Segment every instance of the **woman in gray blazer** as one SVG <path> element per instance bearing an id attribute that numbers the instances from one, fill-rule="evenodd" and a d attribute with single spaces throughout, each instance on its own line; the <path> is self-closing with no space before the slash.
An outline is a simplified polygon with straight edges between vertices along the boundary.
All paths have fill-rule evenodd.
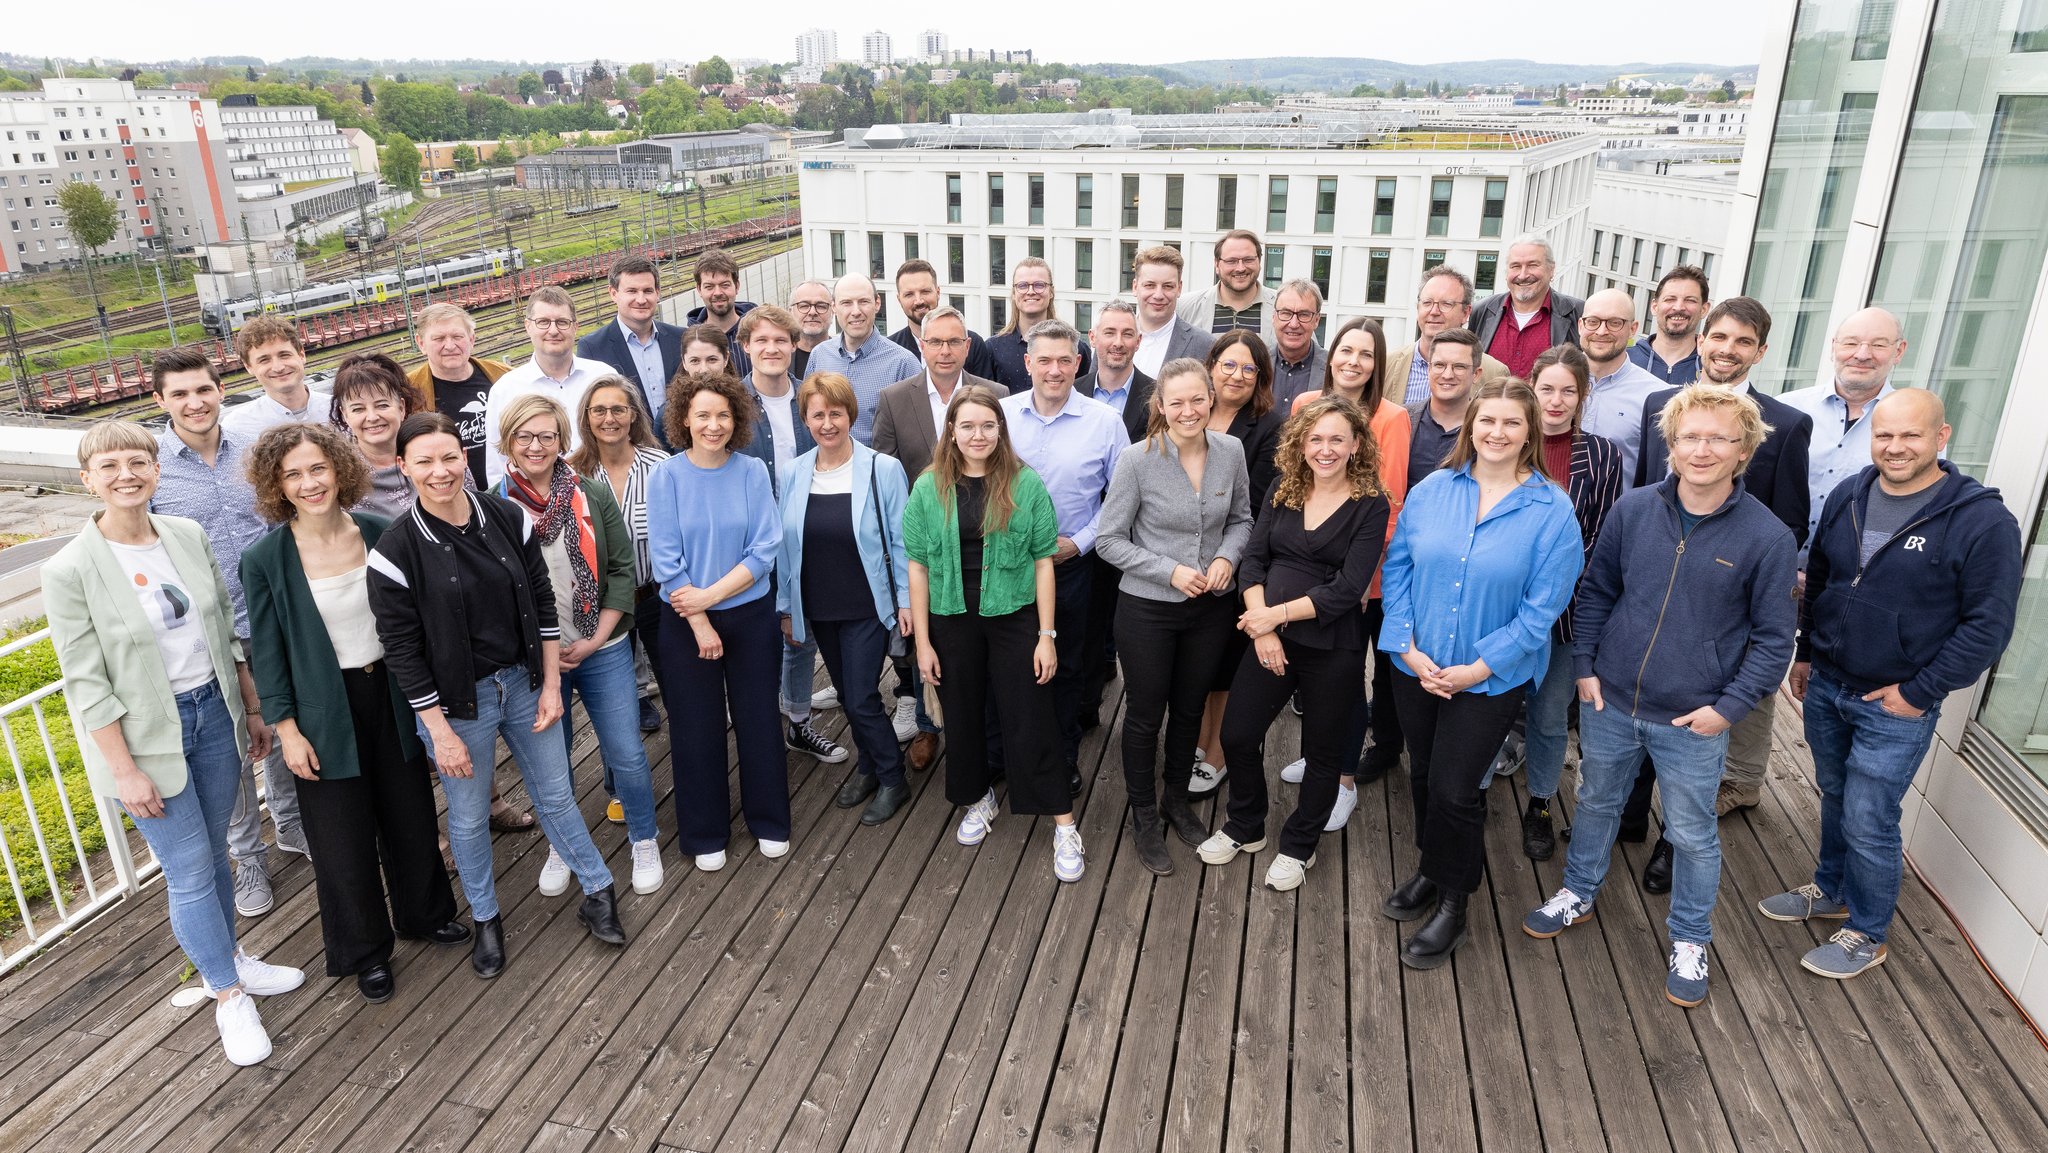
<path id="1" fill-rule="evenodd" d="M 1231 643 L 1238 611 L 1233 574 L 1251 533 L 1250 484 L 1242 446 L 1234 435 L 1208 429 L 1215 392 L 1203 362 L 1187 357 L 1166 363 L 1151 395 L 1146 439 L 1123 450 L 1101 511 L 1097 550 L 1103 559 L 1123 572 L 1115 621 L 1117 651 L 1144 657 L 1124 663 L 1127 698 L 1122 750 L 1134 842 L 1142 864 L 1159 875 L 1173 872 L 1162 831 L 1161 816 L 1187 844 L 1200 845 L 1209 831 L 1189 805 L 1188 790 L 1205 699 Z M 1162 717 L 1166 717 L 1165 794 L 1158 800 L 1153 777 Z"/>
<path id="2" fill-rule="evenodd" d="M 165 876 L 172 932 L 216 1001 L 215 1014 L 226 1057 L 236 1065 L 252 1065 L 270 1056 L 271 1043 L 250 995 L 276 995 L 300 987 L 303 972 L 255 960 L 236 943 L 232 873 L 224 837 L 239 794 L 242 757 L 267 755 L 271 732 L 261 723 L 256 691 L 234 632 L 229 594 L 199 525 L 187 519 L 149 514 L 158 479 L 157 440 L 138 424 L 105 420 L 90 428 L 80 442 L 81 479 L 104 506 L 42 570 L 42 590 L 75 730 L 94 794 L 117 801 L 147 842 Z"/>

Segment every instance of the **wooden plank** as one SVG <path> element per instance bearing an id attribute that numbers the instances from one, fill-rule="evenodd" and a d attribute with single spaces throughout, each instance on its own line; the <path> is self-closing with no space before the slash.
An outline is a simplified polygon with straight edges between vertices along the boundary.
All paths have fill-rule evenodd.
<path id="1" fill-rule="evenodd" d="M 581 1153 L 597 1137 L 594 1131 L 568 1126 L 546 1121 L 540 1128 L 527 1148 L 529 1153 Z M 472 1141 L 470 1148 L 476 1147 Z"/>
<path id="2" fill-rule="evenodd" d="M 28 1149 L 30 1153 L 78 1153 L 89 1148 L 124 1117 L 123 1111 L 116 1108 L 86 1108 L 77 1111 L 50 1130 L 31 1147 L 12 1140 L 5 1127 L 0 1125 L 0 1149 Z M 96 1100 L 107 1102 L 126 1102 L 143 1100 L 190 1062 L 186 1055 L 165 1049 L 152 1048 L 106 1085 Z"/>
<path id="3" fill-rule="evenodd" d="M 463 1148 L 485 1119 L 483 1111 L 443 1100 L 432 1107 L 417 1130 L 401 1148 L 401 1153 L 452 1153 Z"/>
<path id="4" fill-rule="evenodd" d="M 1343 1151 L 1352 1148 L 1349 1108 L 1350 1079 L 1348 1035 L 1346 926 L 1344 922 L 1347 833 L 1325 833 L 1318 848 L 1318 861 L 1297 893 L 1292 1019 L 1293 1055 L 1288 1104 L 1286 1148 L 1303 1153 L 1316 1150 Z"/>
<path id="5" fill-rule="evenodd" d="M 29 1059 L 11 1068 L 0 1082 L 0 1119 L 0 1149 L 22 1149 L 35 1140 L 44 1130 L 34 1129 L 25 1119 L 26 1110 L 47 1090 L 88 1059 L 101 1043 L 98 1037 L 71 1030 L 62 1030 L 41 1045 Z"/>
<path id="6" fill-rule="evenodd" d="M 382 1090 L 352 1082 L 343 1081 L 334 1086 L 334 1090 L 291 1136 L 289 1141 L 279 1148 L 286 1153 L 324 1153 L 342 1148 L 361 1123 L 373 1110 L 384 1094 Z"/>
<path id="7" fill-rule="evenodd" d="M 1244 947 L 1235 1020 L 1224 1148 L 1231 1150 L 1276 1151 L 1286 1148 L 1289 1101 L 1284 1089 L 1288 1083 L 1295 956 L 1296 895 L 1272 892 L 1261 884 L 1264 871 L 1278 851 L 1277 834 L 1285 813 L 1273 812 L 1267 818 L 1268 849 L 1253 859 L 1241 858 L 1228 868 L 1244 868 L 1250 875 Z M 1268 787 L 1276 794 L 1277 772 L 1268 765 Z"/>
<path id="8" fill-rule="evenodd" d="M 1113 1064 L 1108 1071 L 1108 1094 L 1094 1121 L 1099 1134 L 1098 1149 L 1155 1151 L 1163 1138 L 1174 1057 L 1205 866 L 1169 832 L 1169 852 L 1176 856 L 1175 874 L 1154 881 Z M 1056 1132 L 1050 1107 L 1046 1131 Z"/>
<path id="9" fill-rule="evenodd" d="M 1457 959 L 1430 972 L 1401 968 L 1397 957 L 1392 959 L 1406 1012 L 1407 1067 L 1403 1072 L 1408 1083 L 1413 1112 L 1413 1148 L 1428 1151 L 1462 1151 L 1478 1149 L 1477 1123 L 1473 1113 L 1472 1084 L 1457 1003 Z M 1406 775 L 1397 771 L 1388 774 L 1389 818 L 1393 848 L 1391 856 L 1396 883 L 1412 875 L 1419 865 L 1418 835 Z M 1427 917 L 1401 925 L 1395 952 L 1427 921 Z M 1384 1085 L 1367 1089 L 1389 1092 L 1390 1086 Z M 1376 895 L 1383 902 L 1391 887 Z"/>
<path id="10" fill-rule="evenodd" d="M 1405 766 L 1397 766 L 1380 782 L 1360 784 L 1359 804 L 1345 833 L 1344 871 L 1348 917 L 1347 978 L 1350 1006 L 1346 1021 L 1352 1063 L 1349 1112 L 1357 1148 L 1397 1150 L 1412 1147 L 1412 1114 L 1406 1084 L 1408 1077 L 1407 1034 L 1402 969 L 1397 959 L 1401 944 L 1400 925 L 1382 915 L 1381 905 L 1397 884 L 1413 870 L 1416 858 Z"/>
<path id="11" fill-rule="evenodd" d="M 1473 1095 L 1480 1141 L 1486 1149 L 1541 1148 L 1543 1141 L 1529 1068 L 1528 1040 L 1520 1028 L 1513 1037 L 1502 1036 L 1501 1022 L 1517 1019 L 1517 1004 L 1508 977 L 1506 951 L 1536 944 L 1520 930 L 1520 909 L 1499 917 L 1493 887 L 1504 876 L 1510 884 L 1526 873 L 1527 861 L 1516 848 L 1492 858 L 1468 904 L 1468 940 L 1455 954 L 1456 984 L 1472 1081 L 1484 1090 Z M 1501 827 L 1512 821 L 1518 828 L 1516 794 L 1509 786 L 1485 790 L 1486 825 Z"/>
<path id="12" fill-rule="evenodd" d="M 1203 868 L 1202 893 L 1190 955 L 1182 1019 L 1184 1023 L 1175 1051 L 1168 1114 L 1161 1145 L 1169 1153 L 1200 1153 L 1221 1150 L 1228 1108 L 1234 1036 L 1218 1024 L 1236 1021 L 1240 970 L 1243 959 L 1249 891 L 1266 865 L 1258 857 L 1242 857 L 1228 866 Z"/>

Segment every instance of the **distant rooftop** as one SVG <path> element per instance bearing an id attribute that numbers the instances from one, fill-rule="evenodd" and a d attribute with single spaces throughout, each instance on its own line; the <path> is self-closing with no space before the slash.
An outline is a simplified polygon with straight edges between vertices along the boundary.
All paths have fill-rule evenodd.
<path id="1" fill-rule="evenodd" d="M 888 124 L 846 131 L 846 148 L 872 150 L 897 149 L 1262 148 L 1311 149 L 1379 148 L 1403 150 L 1516 150 L 1548 143 L 1576 133 L 1568 125 L 1541 129 L 1491 120 L 1477 107 L 1469 122 L 1423 121 L 1413 113 L 1397 110 L 1311 109 L 1202 115 L 1135 115 L 1128 109 L 1104 109 L 1073 113 L 1004 115 L 954 114 L 946 124 Z"/>

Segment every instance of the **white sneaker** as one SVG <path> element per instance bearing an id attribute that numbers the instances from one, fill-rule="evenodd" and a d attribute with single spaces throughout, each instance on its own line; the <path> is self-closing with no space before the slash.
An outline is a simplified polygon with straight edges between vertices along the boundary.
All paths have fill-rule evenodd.
<path id="1" fill-rule="evenodd" d="M 1277 854 L 1267 871 L 1264 882 L 1267 887 L 1279 891 L 1288 891 L 1299 887 L 1304 882 L 1306 870 L 1314 865 L 1316 859 L 1313 854 L 1304 861 L 1282 854 Z"/>
<path id="2" fill-rule="evenodd" d="M 1302 782 L 1305 776 L 1306 758 L 1301 758 L 1293 761 L 1284 766 L 1280 772 L 1280 780 L 1286 783 L 1298 784 Z"/>
<path id="3" fill-rule="evenodd" d="M 632 887 L 637 894 L 649 894 L 659 891 L 663 884 L 665 877 L 658 840 L 651 838 L 632 842 L 631 848 L 632 862 Z"/>
<path id="4" fill-rule="evenodd" d="M 757 845 L 762 856 L 771 859 L 780 859 L 789 853 L 791 845 L 789 841 L 775 840 L 758 840 Z"/>
<path id="5" fill-rule="evenodd" d="M 1358 801 L 1358 789 L 1354 786 L 1340 786 L 1338 793 L 1325 827 L 1326 832 L 1335 831 L 1345 826 L 1356 808 Z"/>
<path id="6" fill-rule="evenodd" d="M 835 709 L 840 707 L 840 700 L 836 687 L 829 686 L 813 694 L 810 699 L 810 706 L 815 711 L 822 711 Z"/>
<path id="7" fill-rule="evenodd" d="M 726 853 L 722 850 L 710 853 L 698 854 L 694 855 L 694 865 L 698 870 L 706 872 L 715 872 L 721 870 L 726 864 Z"/>
<path id="8" fill-rule="evenodd" d="M 916 717 L 917 702 L 913 697 L 897 698 L 891 718 L 892 728 L 899 743 L 911 740 L 918 732 Z"/>
<path id="9" fill-rule="evenodd" d="M 216 1001 L 216 1021 L 225 1054 L 233 1065 L 250 1066 L 260 1063 L 272 1054 L 272 1044 L 252 998 L 243 991 L 235 991 L 225 998 Z"/>
<path id="10" fill-rule="evenodd" d="M 979 800 L 968 806 L 956 832 L 956 839 L 959 844 L 970 847 L 977 846 L 985 839 L 998 812 L 997 803 L 992 788 Z"/>
<path id="11" fill-rule="evenodd" d="M 268 964 L 238 949 L 234 957 L 237 979 L 246 993 L 256 996 L 274 996 L 295 990 L 304 983 L 304 973 L 299 969 Z"/>
<path id="12" fill-rule="evenodd" d="M 571 871 L 566 862 L 552 846 L 549 855 L 539 875 L 538 888 L 542 895 L 551 897 L 563 895 L 570 888 Z"/>
<path id="13" fill-rule="evenodd" d="M 1071 883 L 1079 880 L 1085 872 L 1085 850 L 1077 825 L 1055 823 L 1053 841 L 1054 872 L 1057 879 L 1064 883 Z"/>
<path id="14" fill-rule="evenodd" d="M 1239 853 L 1255 853 L 1262 850 L 1266 843 L 1263 838 L 1250 842 L 1238 842 L 1219 829 L 1197 848 L 1198 857 L 1207 864 L 1220 866 L 1230 863 Z"/>
<path id="15" fill-rule="evenodd" d="M 1198 757 L 1188 787 L 1188 793 L 1192 796 L 1203 795 L 1214 791 L 1227 772 L 1227 768 L 1215 768 Z"/>

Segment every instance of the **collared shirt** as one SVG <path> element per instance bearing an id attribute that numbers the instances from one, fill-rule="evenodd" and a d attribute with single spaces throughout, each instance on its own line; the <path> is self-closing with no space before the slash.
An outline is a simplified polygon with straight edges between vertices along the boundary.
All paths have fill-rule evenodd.
<path id="1" fill-rule="evenodd" d="M 1140 325 L 1140 345 L 1133 358 L 1134 368 L 1156 379 L 1163 364 L 1176 327 L 1176 317 L 1169 317 L 1159 330 L 1146 333 Z"/>
<path id="2" fill-rule="evenodd" d="M 507 460 L 499 450 L 499 417 L 509 403 L 520 396 L 532 393 L 548 395 L 559 402 L 569 415 L 570 442 L 560 447 L 565 457 L 576 448 L 576 414 L 583 394 L 595 380 L 614 371 L 608 364 L 595 360 L 575 356 L 566 375 L 559 379 L 547 376 L 535 360 L 531 360 L 514 368 L 502 376 L 492 385 L 485 407 L 485 461 L 488 486 L 495 486 L 505 477 Z"/>
<path id="3" fill-rule="evenodd" d="M 1102 502 L 1117 460 L 1130 441 L 1121 419 L 1107 404 L 1071 391 L 1061 410 L 1046 418 L 1033 405 L 1034 392 L 1027 391 L 1002 400 L 1011 440 L 1020 458 L 1040 475 L 1053 502 L 1059 534 L 1072 540 L 1081 554 L 1092 551 Z"/>
<path id="4" fill-rule="evenodd" d="M 170 428 L 158 434 L 159 482 L 151 507 L 153 513 L 184 517 L 200 524 L 228 590 L 233 607 L 235 636 L 246 638 L 249 634 L 246 603 L 239 570 L 239 557 L 270 529 L 257 515 L 255 492 L 247 478 L 241 441 L 223 431 L 212 467 Z"/>
<path id="5" fill-rule="evenodd" d="M 1685 385 L 1693 383 L 1698 379 L 1701 362 L 1696 340 L 1693 352 L 1673 362 L 1666 362 L 1655 352 L 1652 339 L 1644 338 L 1632 343 L 1628 350 L 1630 360 L 1669 385 Z"/>
<path id="6" fill-rule="evenodd" d="M 670 374 L 663 360 L 658 336 L 651 326 L 648 340 L 644 341 L 621 318 L 616 322 L 624 338 L 624 344 L 635 366 L 639 381 L 667 382 L 670 378 Z M 656 428 L 660 428 L 662 411 L 666 398 L 666 388 L 658 385 L 647 390 L 652 419 Z"/>
<path id="7" fill-rule="evenodd" d="M 1120 416 L 1126 412 L 1132 385 L 1137 374 L 1134 367 L 1127 370 L 1121 383 L 1114 388 L 1110 387 L 1098 370 L 1093 398 L 1108 406 Z"/>
<path id="8" fill-rule="evenodd" d="M 1668 387 L 1665 383 L 1626 357 L 1615 371 L 1605 376 L 1591 377 L 1589 395 L 1582 408 L 1581 431 L 1603 437 L 1615 443 L 1622 452 L 1624 485 L 1632 483 L 1641 449 L 1642 423 L 1646 402 L 1649 396 Z"/>
<path id="9" fill-rule="evenodd" d="M 1323 388 L 1327 351 L 1312 340 L 1306 357 L 1299 362 L 1289 362 L 1276 345 L 1272 348 L 1275 371 L 1273 390 L 1276 407 L 1287 408 L 1297 396 L 1304 392 Z"/>
<path id="10" fill-rule="evenodd" d="M 1408 377 L 1402 407 L 1410 407 L 1427 401 L 1430 395 L 1429 386 L 1429 364 L 1418 340 L 1411 355 Z"/>
<path id="11" fill-rule="evenodd" d="M 844 333 L 814 348 L 807 366 L 807 376 L 828 371 L 845 376 L 851 384 L 858 404 L 858 413 L 851 433 L 860 444 L 871 446 L 874 415 L 881 391 L 887 386 L 917 375 L 923 367 L 918 358 L 879 331 L 875 331 L 857 348 L 848 350 Z"/>
<path id="12" fill-rule="evenodd" d="M 233 436 L 243 445 L 252 446 L 262 433 L 273 427 L 290 422 L 328 423 L 332 410 L 332 394 L 308 388 L 309 399 L 306 408 L 296 410 L 288 409 L 265 392 L 260 392 L 247 402 L 223 408 L 219 423 L 223 434 Z"/>
<path id="13" fill-rule="evenodd" d="M 1888 380 L 1852 423 L 1848 420 L 1849 408 L 1833 384 L 1804 388 L 1783 394 L 1778 399 L 1812 417 L 1813 429 L 1809 450 L 1808 465 L 1810 499 L 1807 542 L 1812 542 L 1828 496 L 1844 479 L 1855 476 L 1872 463 L 1871 438 L 1871 411 L 1877 402 L 1894 391 Z M 1800 562 L 1803 569 L 1807 549 L 1801 548 Z"/>
<path id="14" fill-rule="evenodd" d="M 1431 473 L 1439 469 L 1455 443 L 1461 426 L 1447 429 L 1437 422 L 1429 406 L 1425 402 L 1412 422 L 1407 481 L 1410 491 Z"/>
<path id="15" fill-rule="evenodd" d="M 941 396 L 927 369 L 925 390 L 933 421 L 933 428 L 935 439 L 943 434 L 946 411 L 950 403 L 949 398 Z M 966 375 L 963 371 L 961 376 L 955 380 L 953 387 L 955 392 L 964 381 Z"/>
<path id="16" fill-rule="evenodd" d="M 1244 309 L 1234 309 L 1222 300 L 1219 293 L 1215 301 L 1210 319 L 1211 332 L 1221 335 L 1238 329 L 1258 331 L 1263 328 L 1265 321 L 1265 301 L 1256 300 Z"/>
<path id="17" fill-rule="evenodd" d="M 1552 298 L 1547 291 L 1544 301 L 1526 326 L 1517 325 L 1519 318 L 1511 299 L 1504 302 L 1498 324 L 1489 347 L 1484 352 L 1506 364 L 1514 376 L 1526 379 L 1536 358 L 1551 346 Z"/>

